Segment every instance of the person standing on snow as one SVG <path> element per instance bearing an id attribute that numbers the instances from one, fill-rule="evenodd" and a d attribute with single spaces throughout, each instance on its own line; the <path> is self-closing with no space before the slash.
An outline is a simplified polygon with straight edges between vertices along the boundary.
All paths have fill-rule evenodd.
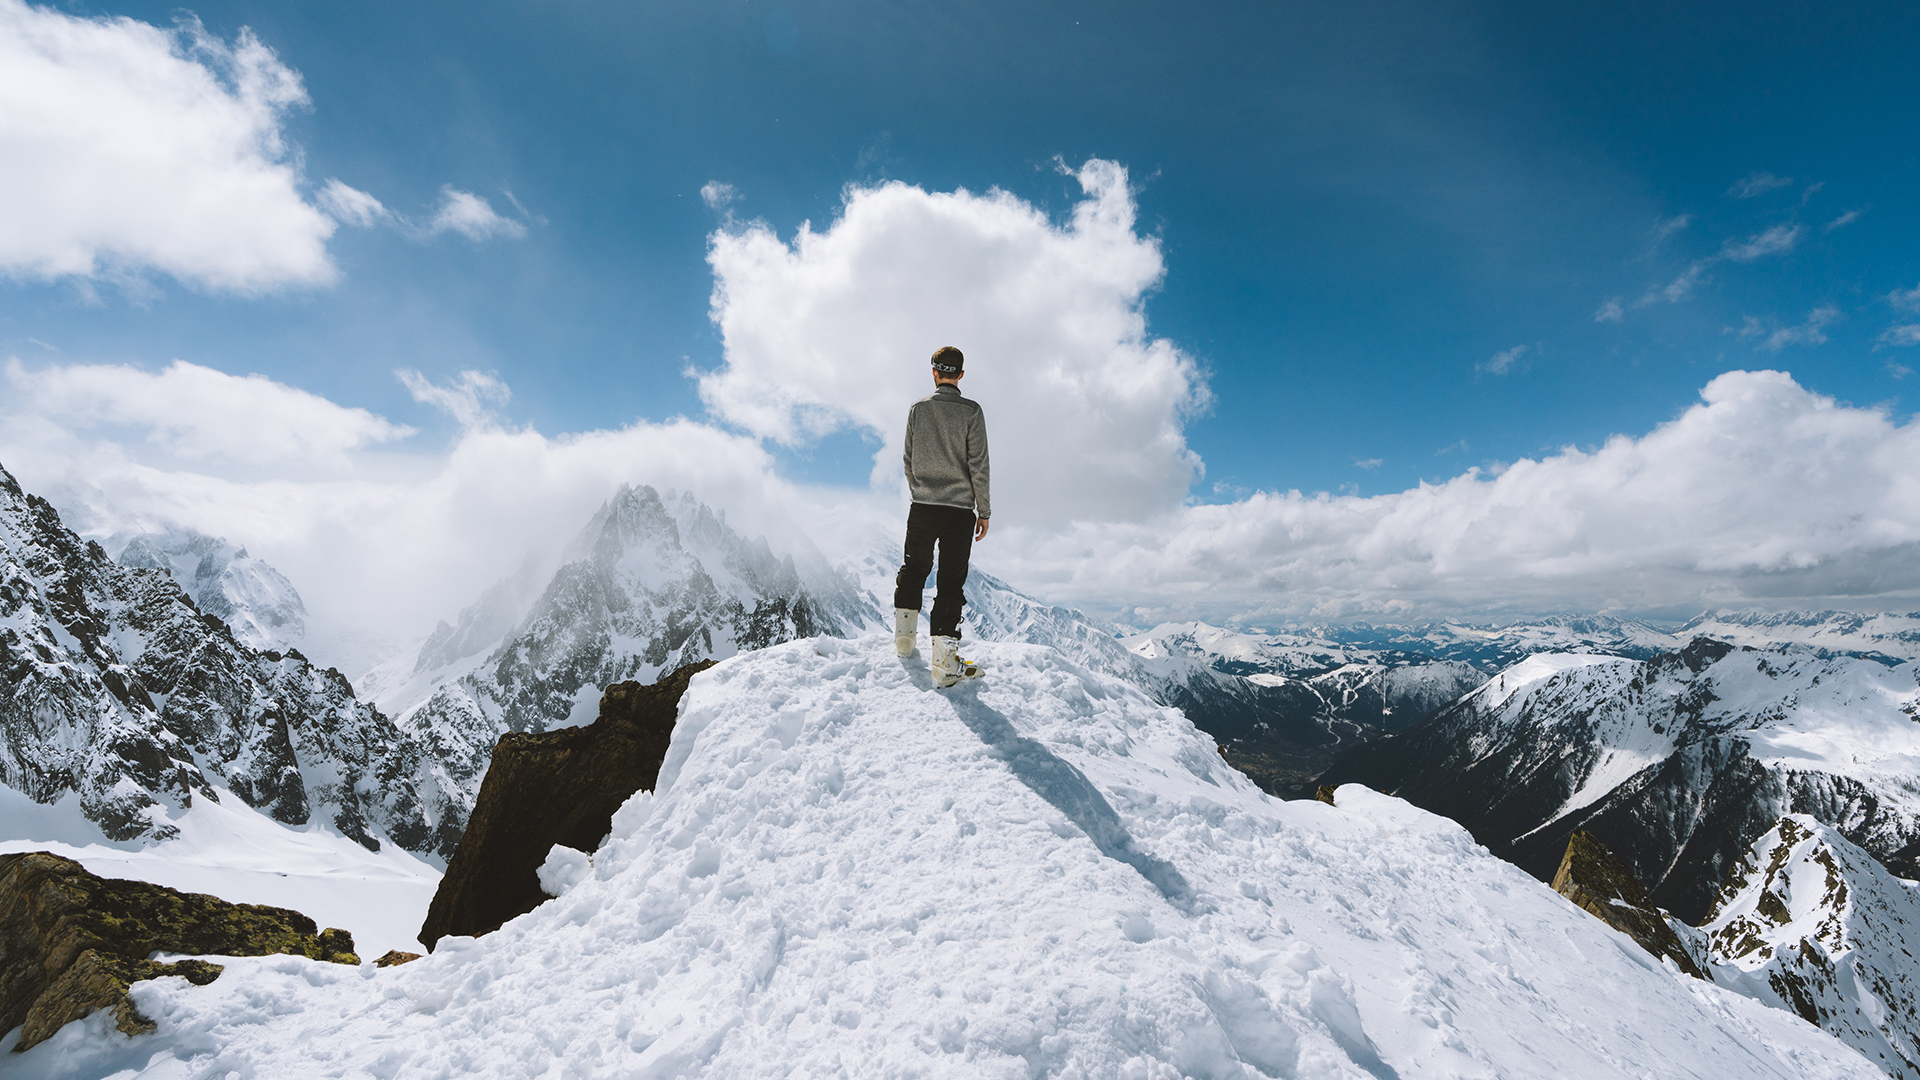
<path id="1" fill-rule="evenodd" d="M 981 675 L 979 667 L 959 656 L 960 623 L 971 545 L 988 535 L 990 513 L 988 444 L 981 405 L 961 395 L 957 385 L 964 375 L 962 351 L 950 346 L 936 350 L 931 359 L 935 392 L 910 407 L 904 446 L 904 469 L 912 501 L 906 529 L 904 561 L 896 576 L 896 649 L 901 658 L 913 655 L 925 584 L 937 545 L 940 553 L 937 592 L 929 626 L 932 650 L 931 669 L 936 685 L 944 687 Z"/>

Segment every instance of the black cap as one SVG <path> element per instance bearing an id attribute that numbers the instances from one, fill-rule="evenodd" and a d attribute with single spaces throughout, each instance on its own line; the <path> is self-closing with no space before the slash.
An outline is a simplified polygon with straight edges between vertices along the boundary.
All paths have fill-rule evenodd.
<path id="1" fill-rule="evenodd" d="M 960 350 L 951 346 L 946 346 L 937 350 L 932 357 L 932 367 L 937 371 L 943 374 L 957 374 L 963 371 L 964 357 Z"/>

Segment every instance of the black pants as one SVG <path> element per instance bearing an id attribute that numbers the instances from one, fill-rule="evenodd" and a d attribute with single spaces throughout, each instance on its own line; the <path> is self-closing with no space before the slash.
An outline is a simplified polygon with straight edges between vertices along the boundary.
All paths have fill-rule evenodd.
<path id="1" fill-rule="evenodd" d="M 895 608 L 921 610 L 925 583 L 932 568 L 935 545 L 939 547 L 938 589 L 930 620 L 930 632 L 932 636 L 960 637 L 959 626 L 976 516 L 968 509 L 915 503 L 910 507 L 905 542 L 905 559 L 896 576 Z"/>

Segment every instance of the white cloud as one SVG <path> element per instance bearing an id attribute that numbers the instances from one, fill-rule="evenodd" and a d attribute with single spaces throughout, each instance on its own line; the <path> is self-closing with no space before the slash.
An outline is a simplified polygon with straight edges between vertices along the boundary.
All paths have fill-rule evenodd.
<path id="1" fill-rule="evenodd" d="M 1888 299 L 1895 307 L 1910 310 L 1920 311 L 1920 284 L 1909 290 L 1895 289 L 1888 294 Z"/>
<path id="2" fill-rule="evenodd" d="M 1737 262 L 1750 262 L 1766 256 L 1789 251 L 1794 247 L 1805 232 L 1804 226 L 1795 223 L 1773 226 L 1742 241 L 1728 240 L 1722 248 L 1722 257 Z"/>
<path id="3" fill-rule="evenodd" d="M 1862 211 L 1857 209 L 1849 209 L 1826 224 L 1822 229 L 1822 233 L 1829 233 L 1845 226 L 1856 220 L 1862 215 Z"/>
<path id="4" fill-rule="evenodd" d="M 357 227 L 366 228 L 392 218 L 390 211 L 374 196 L 351 187 L 337 179 L 329 179 L 316 197 L 319 206 L 337 221 Z"/>
<path id="5" fill-rule="evenodd" d="M 1895 379 L 1903 379 L 1913 374 L 1913 369 L 1906 365 L 1890 361 L 1884 366 L 1888 373 Z M 1920 342 L 1920 327 L 1914 327 L 1916 340 Z"/>
<path id="6" fill-rule="evenodd" d="M 1383 465 L 1384 459 L 1375 457 L 1377 458 L 1358 459 L 1354 461 L 1355 466 L 1367 470 L 1376 470 Z"/>
<path id="7" fill-rule="evenodd" d="M 500 216 L 485 198 L 445 185 L 442 189 L 442 201 L 427 229 L 433 234 L 449 231 L 457 232 L 475 242 L 480 242 L 499 236 L 518 238 L 526 236 L 525 224 Z"/>
<path id="8" fill-rule="evenodd" d="M 1621 322 L 1625 314 L 1619 298 L 1611 298 L 1604 302 L 1594 314 L 1594 322 Z"/>
<path id="9" fill-rule="evenodd" d="M 1767 172 L 1756 172 L 1732 185 L 1728 192 L 1731 196 L 1742 199 L 1752 198 L 1793 184 L 1792 178 L 1779 177 Z"/>
<path id="10" fill-rule="evenodd" d="M 1653 242 L 1656 246 L 1676 233 L 1684 230 L 1690 226 L 1694 219 L 1692 214 L 1681 214 L 1672 218 L 1659 220 L 1655 226 Z"/>
<path id="11" fill-rule="evenodd" d="M 29 370 L 15 358 L 4 367 L 11 413 L 57 424 L 76 433 L 100 429 L 137 429 L 146 443 L 169 456 L 189 462 L 250 466 L 265 464 L 344 467 L 349 452 L 406 437 L 413 432 L 362 409 L 339 406 L 322 397 L 256 375 L 236 376 L 178 360 L 156 374 L 128 366 L 72 365 Z"/>
<path id="12" fill-rule="evenodd" d="M 1592 610 L 1672 612 L 1745 602 L 1908 603 L 1920 594 L 1920 425 L 1809 393 L 1782 372 L 1729 372 L 1708 384 L 1698 405 L 1652 431 L 1378 496 L 1257 492 L 1223 505 L 1175 505 L 1116 520 L 1057 523 L 1004 513 L 976 562 L 1050 598 L 1113 614 L 1148 606 L 1172 617 L 1277 619 Z M 898 496 L 784 483 L 757 439 L 686 419 L 558 436 L 493 424 L 465 427 L 447 448 L 391 447 L 404 426 L 264 380 L 173 368 L 151 379 L 221 392 L 173 394 L 165 407 L 131 408 L 154 384 L 119 385 L 129 369 L 76 366 L 26 374 L 13 365 L 0 415 L 0 460 L 32 491 L 108 512 L 98 528 L 130 520 L 184 522 L 240 541 L 293 576 L 320 621 L 388 633 L 423 632 L 536 551 L 564 543 L 620 482 L 644 482 L 698 492 L 745 532 L 788 544 L 809 533 L 836 557 L 871 554 L 871 541 L 900 527 Z M 310 457 L 261 472 L 242 459 L 254 442 L 222 432 L 245 424 L 301 430 L 269 448 Z M 453 387 L 483 399 L 486 381 L 462 380 Z M 193 457 L 179 444 L 224 439 Z"/>
<path id="13" fill-rule="evenodd" d="M 127 18 L 81 18 L 14 0 L 0 0 L 0 205 L 0 274 L 27 280 L 83 279 L 158 271 L 199 289 L 250 294 L 284 287 L 328 285 L 337 275 L 325 248 L 335 222 L 301 197 L 299 169 L 290 159 L 281 129 L 285 113 L 308 102 L 300 77 L 246 29 L 230 44 L 205 33 L 196 21 L 168 31 Z"/>
<path id="14" fill-rule="evenodd" d="M 1877 346 L 1889 346 L 1902 347 L 1920 345 L 1920 324 L 1900 324 L 1889 328 L 1876 338 Z"/>
<path id="15" fill-rule="evenodd" d="M 1829 341 L 1823 329 L 1842 317 L 1839 309 L 1832 305 L 1824 305 L 1811 311 L 1806 320 L 1796 326 L 1772 327 L 1751 316 L 1747 316 L 1739 336 L 1744 340 L 1760 339 L 1757 349 L 1776 353 L 1789 344 L 1819 345 Z"/>
<path id="16" fill-rule="evenodd" d="M 463 371 L 446 385 L 437 385 L 414 369 L 401 369 L 395 372 L 416 401 L 433 406 L 455 419 L 462 429 L 490 428 L 500 426 L 496 407 L 506 405 L 511 398 L 509 387 L 491 374 L 470 370 Z"/>
<path id="17" fill-rule="evenodd" d="M 1661 301 L 1672 303 L 1685 299 L 1702 279 L 1714 260 L 1696 260 L 1680 275 L 1665 287 L 1651 287 L 1635 306 L 1644 306 Z"/>
<path id="18" fill-rule="evenodd" d="M 1478 611 L 1609 610 L 1686 612 L 1725 602 L 1826 602 L 1920 595 L 1920 481 L 1910 463 L 1920 459 L 1920 423 L 1898 424 L 1883 411 L 1843 406 L 1799 387 L 1785 372 L 1729 372 L 1706 385 L 1702 403 L 1642 437 L 1616 436 L 1596 450 L 1569 448 L 1539 460 L 1522 459 L 1493 477 L 1474 469 L 1445 482 L 1369 498 L 1263 492 L 1229 505 L 1194 506 L 1124 525 L 1080 526 L 1040 543 L 1021 544 L 1005 573 L 1061 600 L 1110 609 L 1146 604 L 1177 613 L 1269 619 Z"/>
<path id="19" fill-rule="evenodd" d="M 700 193 L 703 200 L 709 208 L 717 211 L 723 210 L 738 199 L 738 193 L 733 185 L 716 181 L 711 181 L 701 187 Z"/>
<path id="20" fill-rule="evenodd" d="M 869 521 L 865 493 L 803 492 L 775 478 L 772 459 L 753 439 L 683 419 L 551 438 L 531 429 L 483 423 L 466 427 L 444 448 L 398 443 L 412 428 L 257 376 L 240 378 L 181 363 L 155 375 L 119 367 L 75 365 L 28 372 L 13 364 L 0 400 L 0 460 L 27 488 L 81 513 L 79 525 L 105 531 L 124 523 L 184 523 L 234 539 L 290 574 L 322 628 L 352 628 L 384 635 L 423 634 L 535 551 L 551 551 L 572 536 L 621 483 L 648 483 L 698 492 L 752 535 L 765 534 L 777 546 L 798 533 L 797 514 L 815 531 L 821 514 L 848 528 Z M 437 408 L 462 400 L 504 401 L 507 390 L 486 376 L 463 377 L 424 396 Z"/>
<path id="21" fill-rule="evenodd" d="M 1529 351 L 1529 346 L 1521 344 L 1502 351 L 1476 366 L 1476 371 L 1498 375 L 1505 375 L 1510 371 L 1519 359 Z"/>
<path id="22" fill-rule="evenodd" d="M 938 346 L 956 345 L 967 355 L 965 392 L 983 402 L 994 455 L 993 500 L 996 518 L 1049 523 L 1134 517 L 1179 504 L 1202 469 L 1183 437 L 1183 421 L 1209 399 L 1196 363 L 1169 341 L 1148 335 L 1142 301 L 1165 273 L 1158 241 L 1135 231 L 1135 206 L 1123 167 L 1094 159 L 1075 173 L 1086 195 L 1062 224 L 1005 191 L 934 193 L 896 182 L 848 189 L 840 217 L 822 232 L 804 225 L 789 245 L 762 224 L 720 231 L 712 237 L 713 316 L 725 344 L 725 366 L 699 377 L 702 398 L 717 417 L 761 437 L 792 446 L 838 429 L 866 430 L 881 439 L 873 476 L 891 491 L 898 486 L 906 405 L 932 390 L 927 359 Z"/>

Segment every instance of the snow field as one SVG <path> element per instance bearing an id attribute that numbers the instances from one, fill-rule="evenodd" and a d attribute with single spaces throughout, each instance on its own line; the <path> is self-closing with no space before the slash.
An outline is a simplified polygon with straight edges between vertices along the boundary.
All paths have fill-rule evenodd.
<path id="1" fill-rule="evenodd" d="M 317 823 L 299 828 L 283 825 L 252 808 L 232 792 L 218 788 L 219 802 L 196 798 L 193 807 L 166 816 L 179 835 L 159 843 L 112 842 L 80 814 L 77 796 L 71 795 L 46 806 L 0 784 L 0 853 L 44 850 L 75 860 L 97 876 L 145 881 L 188 892 L 208 893 L 229 901 L 289 907 L 308 915 L 322 928 L 339 927 L 352 932 L 359 955 L 371 959 L 392 948 L 419 952 L 418 932 L 441 876 L 440 871 L 390 842 L 377 854 Z"/>
<path id="2" fill-rule="evenodd" d="M 630 799 L 586 872 L 563 854 L 545 875 L 562 896 L 481 939 L 445 938 L 434 955 L 397 969 L 351 969 L 283 957 L 233 960 L 221 980 L 201 989 L 170 978 L 139 985 L 134 995 L 159 1032 L 128 1041 L 94 1018 L 13 1059 L 18 1075 L 34 1077 L 741 1077 L 756 1076 L 1161 1078 L 1610 1077 L 1878 1077 L 1870 1063 L 1797 1018 L 1677 974 L 1516 868 L 1492 858 L 1455 824 L 1354 785 L 1338 792 L 1339 805 L 1274 801 L 1221 761 L 1210 738 L 1133 688 L 1034 646 L 973 643 L 988 678 L 948 692 L 931 690 L 923 660 L 894 658 L 889 634 L 854 640 L 810 639 L 732 658 L 692 681 L 656 792 Z"/>

